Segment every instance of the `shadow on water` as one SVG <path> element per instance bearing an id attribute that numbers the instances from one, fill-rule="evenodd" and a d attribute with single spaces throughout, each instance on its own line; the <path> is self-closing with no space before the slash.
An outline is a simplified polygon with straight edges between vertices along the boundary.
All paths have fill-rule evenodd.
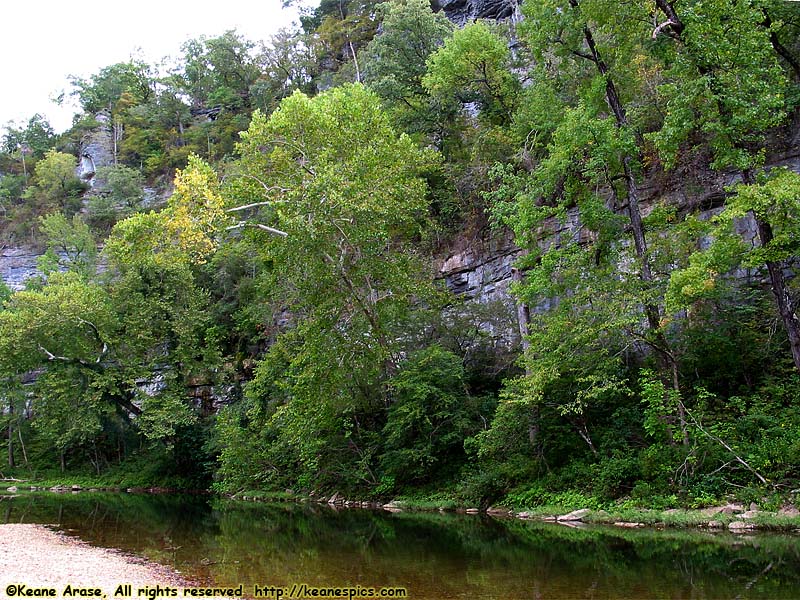
<path id="1" fill-rule="evenodd" d="M 800 536 L 771 534 L 738 535 L 692 531 L 623 530 L 600 527 L 572 529 L 560 525 L 445 514 L 376 512 L 364 510 L 335 511 L 321 506 L 247 504 L 195 496 L 84 493 L 72 495 L 32 494 L 0 499 L 0 522 L 50 523 L 95 545 L 119 548 L 172 566 L 203 581 L 220 584 L 281 585 L 304 583 L 315 586 L 403 586 L 416 599 L 484 598 L 510 600 L 520 598 L 564 599 L 569 598 L 609 599 L 616 598 L 677 599 L 745 598 L 771 599 L 800 597 Z"/>

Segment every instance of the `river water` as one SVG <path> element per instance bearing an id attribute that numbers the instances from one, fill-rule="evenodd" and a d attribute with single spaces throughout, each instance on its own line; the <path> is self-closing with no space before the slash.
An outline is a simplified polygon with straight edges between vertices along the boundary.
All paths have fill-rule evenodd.
<path id="1" fill-rule="evenodd" d="M 610 527 L 570 528 L 562 525 L 454 514 L 392 513 L 359 509 L 336 510 L 316 505 L 244 503 L 197 496 L 84 493 L 76 494 L 28 494 L 0 499 L 0 522 L 51 524 L 90 543 L 131 552 L 168 565 L 203 583 L 223 585 L 287 585 L 306 583 L 311 586 L 404 587 L 412 599 L 545 599 L 800 599 L 800 534 L 738 534 L 691 531 L 622 530 Z"/>

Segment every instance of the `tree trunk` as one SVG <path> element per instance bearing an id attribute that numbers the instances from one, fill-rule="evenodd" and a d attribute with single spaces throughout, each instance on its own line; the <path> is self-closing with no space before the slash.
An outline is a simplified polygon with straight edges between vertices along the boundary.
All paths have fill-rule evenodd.
<path id="1" fill-rule="evenodd" d="M 768 270 L 771 287 L 777 306 L 780 317 L 787 334 L 795 367 L 800 372 L 800 322 L 797 315 L 797 308 L 789 290 L 784 272 L 784 261 L 767 261 L 766 265 Z M 771 226 L 768 222 L 756 218 L 759 240 L 763 248 L 773 240 L 773 234 Z"/>
<path id="2" fill-rule="evenodd" d="M 30 471 L 30 467 L 25 447 L 20 428 L 18 426 L 17 431 L 18 438 L 20 443 L 20 447 L 22 451 L 25 465 Z"/>
<path id="3" fill-rule="evenodd" d="M 649 261 L 647 242 L 641 213 L 638 188 L 631 163 L 632 159 L 630 155 L 625 155 L 622 162 L 628 202 L 628 213 L 636 254 L 639 261 L 639 278 L 648 285 L 654 281 Z M 605 88 L 607 104 L 614 116 L 616 127 L 621 130 L 628 129 L 627 115 L 607 65 L 597 47 L 591 30 L 588 25 L 583 24 L 583 33 L 590 55 L 582 55 L 594 63 L 598 71 L 605 79 Z M 671 373 L 671 384 L 676 393 L 680 394 L 678 371 L 678 366 L 674 356 L 670 350 L 668 342 L 660 330 L 661 320 L 659 307 L 652 303 L 644 303 L 644 310 L 650 332 L 654 337 L 651 343 L 652 348 L 659 354 L 664 370 Z M 688 446 L 688 436 L 682 402 L 679 404 L 679 418 L 684 444 Z M 674 29 L 679 32 L 684 27 L 673 10 L 667 17 L 675 16 Z M 574 9 L 578 8 L 578 0 L 568 0 Z M 672 9 L 668 3 L 662 2 L 666 7 Z"/>
<path id="4" fill-rule="evenodd" d="M 521 338 L 521 345 L 523 356 L 527 354 L 530 347 L 529 337 L 530 315 L 530 310 L 528 305 L 521 301 L 517 301 L 517 317 L 519 330 Z M 541 458 L 542 454 L 542 449 L 540 441 L 540 407 L 538 405 L 531 407 L 529 419 L 528 432 L 529 442 L 537 457 Z M 512 268 L 512 280 L 516 283 L 522 282 L 522 274 L 520 269 L 516 268 Z M 530 368 L 526 360 L 525 373 L 527 377 L 531 375 Z"/>
<path id="5" fill-rule="evenodd" d="M 14 448 L 13 443 L 13 435 L 14 431 L 13 424 L 13 404 L 9 402 L 9 419 L 7 435 L 8 445 L 8 463 L 10 468 L 15 468 Z"/>

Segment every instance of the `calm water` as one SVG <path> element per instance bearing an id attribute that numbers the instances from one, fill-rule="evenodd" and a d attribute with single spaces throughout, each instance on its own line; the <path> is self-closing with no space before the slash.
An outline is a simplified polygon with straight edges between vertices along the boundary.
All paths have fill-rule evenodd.
<path id="1" fill-rule="evenodd" d="M 84 493 L 72 495 L 32 494 L 0 499 L 0 522 L 50 523 L 91 543 L 126 550 L 169 565 L 204 582 L 222 584 L 289 585 L 302 582 L 318 586 L 405 586 L 413 599 L 617 599 L 800 598 L 800 535 L 735 535 L 676 531 L 632 531 L 604 528 L 569 529 L 565 526 L 457 515 L 389 513 L 353 509 L 336 512 L 328 507 L 239 503 L 201 497 Z"/>

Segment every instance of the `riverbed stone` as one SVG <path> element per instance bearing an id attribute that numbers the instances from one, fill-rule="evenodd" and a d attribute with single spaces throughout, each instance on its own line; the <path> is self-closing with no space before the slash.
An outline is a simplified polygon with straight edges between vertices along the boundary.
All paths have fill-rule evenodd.
<path id="1" fill-rule="evenodd" d="M 647 526 L 643 523 L 635 522 L 614 522 L 614 526 L 625 528 L 641 528 Z"/>
<path id="2" fill-rule="evenodd" d="M 722 529 L 724 528 L 724 524 L 720 521 L 713 520 L 708 522 L 707 527 L 711 529 Z"/>
<path id="3" fill-rule="evenodd" d="M 513 515 L 513 511 L 507 508 L 503 507 L 491 507 L 487 510 L 487 514 L 494 516 L 508 516 Z"/>
<path id="4" fill-rule="evenodd" d="M 591 510 L 584 508 L 585 509 L 580 509 L 558 517 L 557 518 L 558 522 L 567 521 L 565 522 L 574 521 L 582 521 L 587 515 L 591 514 Z"/>
<path id="5" fill-rule="evenodd" d="M 704 517 L 709 518 L 714 516 L 720 513 L 731 514 L 729 513 L 725 513 L 725 507 L 721 506 L 717 506 L 715 507 L 710 507 L 702 509 L 698 512 Z M 671 509 L 677 512 L 677 509 Z"/>
<path id="6" fill-rule="evenodd" d="M 477 508 L 469 508 L 465 510 L 466 514 L 479 514 L 480 512 L 481 511 Z"/>
<path id="7" fill-rule="evenodd" d="M 796 517 L 800 516 L 800 510 L 792 504 L 782 506 L 777 512 L 777 515 L 781 517 Z"/>
<path id="8" fill-rule="evenodd" d="M 7 488 L 7 491 L 11 493 L 17 492 L 18 490 L 17 486 L 11 486 Z"/>
<path id="9" fill-rule="evenodd" d="M 743 521 L 732 521 L 728 526 L 729 530 L 734 531 L 746 531 L 751 530 L 755 528 L 754 524 Z"/>

